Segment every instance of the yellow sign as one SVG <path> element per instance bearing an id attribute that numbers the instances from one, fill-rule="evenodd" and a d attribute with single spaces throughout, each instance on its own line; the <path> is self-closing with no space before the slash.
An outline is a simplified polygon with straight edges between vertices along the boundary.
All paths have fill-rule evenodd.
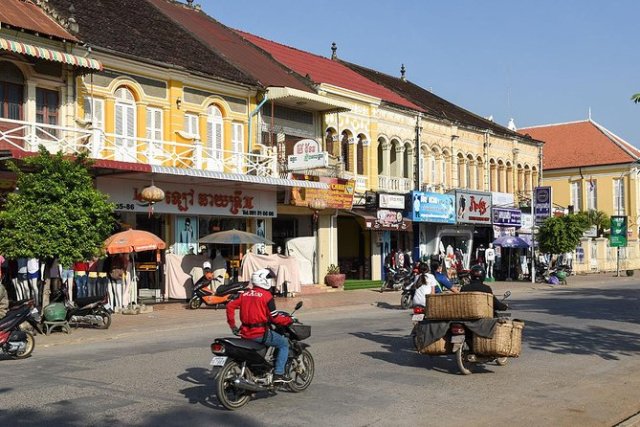
<path id="1" fill-rule="evenodd" d="M 319 203 L 317 201 L 323 201 L 327 208 L 334 209 L 338 209 L 351 210 L 353 203 L 353 199 L 355 187 L 355 181 L 345 179 L 294 174 L 292 179 L 319 182 L 323 182 L 329 184 L 329 190 L 304 188 L 293 188 L 291 195 L 291 205 L 310 207 L 310 205 Z"/>

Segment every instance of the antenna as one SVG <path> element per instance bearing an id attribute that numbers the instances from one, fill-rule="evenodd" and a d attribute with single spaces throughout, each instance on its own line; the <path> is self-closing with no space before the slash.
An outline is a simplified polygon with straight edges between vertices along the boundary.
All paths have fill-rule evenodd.
<path id="1" fill-rule="evenodd" d="M 592 121 L 591 107 L 589 107 L 588 110 L 588 120 L 591 121 Z"/>

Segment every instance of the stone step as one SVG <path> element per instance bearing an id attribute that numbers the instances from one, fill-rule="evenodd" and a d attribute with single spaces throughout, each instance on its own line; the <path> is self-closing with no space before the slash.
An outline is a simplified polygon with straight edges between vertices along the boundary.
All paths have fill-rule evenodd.
<path id="1" fill-rule="evenodd" d="M 342 288 L 333 288 L 329 286 L 322 284 L 318 284 L 314 285 L 307 285 L 301 286 L 301 291 L 300 295 L 305 295 L 318 294 L 342 291 Z"/>

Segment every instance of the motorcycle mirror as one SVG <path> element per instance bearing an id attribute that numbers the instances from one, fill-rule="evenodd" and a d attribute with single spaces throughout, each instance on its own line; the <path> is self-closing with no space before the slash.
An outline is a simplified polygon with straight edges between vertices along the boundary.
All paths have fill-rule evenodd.
<path id="1" fill-rule="evenodd" d="M 504 293 L 504 297 L 505 299 L 507 298 L 511 295 L 511 291 L 507 291 Z"/>
<path id="2" fill-rule="evenodd" d="M 295 309 L 295 310 L 299 310 L 303 305 L 303 303 L 304 302 L 300 301 L 296 304 Z"/>

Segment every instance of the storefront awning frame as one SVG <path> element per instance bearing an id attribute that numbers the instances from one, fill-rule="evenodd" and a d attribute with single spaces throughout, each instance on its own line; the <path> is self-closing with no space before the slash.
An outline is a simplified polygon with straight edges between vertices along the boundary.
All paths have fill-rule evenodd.
<path id="1" fill-rule="evenodd" d="M 58 50 L 46 48 L 1 37 L 0 38 L 0 50 L 3 50 L 19 54 L 26 55 L 51 61 L 58 62 L 84 68 L 100 71 L 104 68 L 100 61 L 75 55 Z"/>

